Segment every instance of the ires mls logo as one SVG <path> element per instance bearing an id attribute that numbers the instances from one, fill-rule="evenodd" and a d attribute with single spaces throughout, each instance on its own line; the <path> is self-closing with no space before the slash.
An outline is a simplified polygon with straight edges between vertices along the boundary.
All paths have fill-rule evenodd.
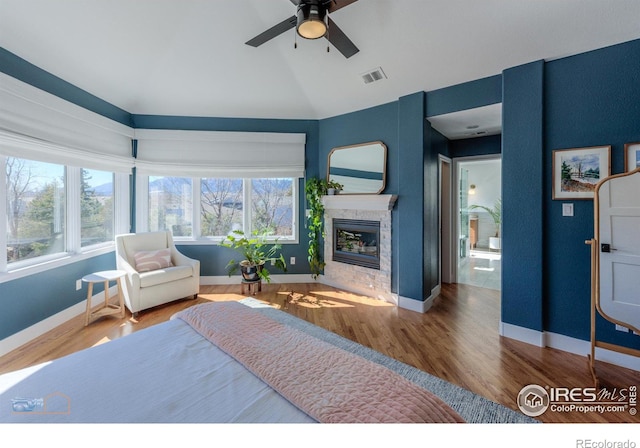
<path id="1" fill-rule="evenodd" d="M 604 388 L 599 390 L 593 387 L 579 387 L 575 388 L 559 387 L 544 387 L 537 385 L 529 385 L 522 388 L 517 397 L 517 403 L 520 410 L 527 416 L 536 417 L 541 415 L 548 410 L 555 412 L 577 412 L 586 413 L 595 412 L 599 413 L 620 412 L 627 412 L 634 417 L 637 413 L 637 386 L 633 385 L 626 388 L 615 388 L 611 390 Z"/>
<path id="2" fill-rule="evenodd" d="M 520 409 L 525 415 L 532 417 L 536 417 L 543 414 L 548 409 L 550 401 L 549 395 L 544 388 L 538 385 L 529 385 L 522 388 L 517 397 L 517 402 Z"/>

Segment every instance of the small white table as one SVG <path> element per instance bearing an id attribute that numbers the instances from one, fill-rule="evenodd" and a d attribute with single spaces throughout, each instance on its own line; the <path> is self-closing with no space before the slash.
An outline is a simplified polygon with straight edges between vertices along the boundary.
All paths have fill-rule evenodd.
<path id="1" fill-rule="evenodd" d="M 121 280 L 127 273 L 121 270 L 111 270 L 109 271 L 103 271 L 90 274 L 83 277 L 82 281 L 88 283 L 87 302 L 86 306 L 85 327 L 93 320 L 103 316 L 119 314 L 120 319 L 125 317 L 124 299 Z M 91 301 L 93 290 L 93 284 L 100 282 L 104 282 L 104 303 L 92 311 Z M 109 303 L 109 282 L 116 281 L 118 290 L 118 305 Z"/>

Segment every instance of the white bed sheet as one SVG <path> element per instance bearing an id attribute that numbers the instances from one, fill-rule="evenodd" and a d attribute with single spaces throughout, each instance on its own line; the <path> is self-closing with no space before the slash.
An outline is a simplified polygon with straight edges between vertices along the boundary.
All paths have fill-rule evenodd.
<path id="1" fill-rule="evenodd" d="M 176 319 L 54 361 L 0 376 L 0 422 L 13 423 L 29 422 L 34 423 L 56 422 L 81 423 L 235 423 L 308 423 L 314 421 L 241 365 L 202 337 L 180 319 Z M 13 402 L 16 398 L 42 400 L 35 410 L 28 412 L 16 412 Z M 43 401 L 50 405 L 44 409 Z"/>

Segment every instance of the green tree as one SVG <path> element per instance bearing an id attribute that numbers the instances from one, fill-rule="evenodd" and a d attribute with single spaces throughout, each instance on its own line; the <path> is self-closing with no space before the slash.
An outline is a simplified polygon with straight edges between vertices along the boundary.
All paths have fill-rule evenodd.
<path id="1" fill-rule="evenodd" d="M 56 181 L 52 181 L 39 191 L 34 199 L 29 203 L 24 217 L 22 234 L 26 238 L 30 238 L 34 240 L 30 246 L 31 250 L 23 249 L 30 254 L 21 254 L 21 258 L 41 255 L 64 250 L 65 213 L 64 212 L 64 188 Z"/>
<path id="2" fill-rule="evenodd" d="M 561 179 L 564 180 L 570 180 L 571 178 L 571 167 L 564 161 L 563 160 L 561 167 Z"/>
<path id="3" fill-rule="evenodd" d="M 104 206 L 96 196 L 95 190 L 91 187 L 89 182 L 92 178 L 87 170 L 82 169 L 81 198 L 81 238 L 83 241 L 90 240 L 105 241 L 108 237 L 107 232 L 109 229 L 105 228 L 104 213 Z"/>

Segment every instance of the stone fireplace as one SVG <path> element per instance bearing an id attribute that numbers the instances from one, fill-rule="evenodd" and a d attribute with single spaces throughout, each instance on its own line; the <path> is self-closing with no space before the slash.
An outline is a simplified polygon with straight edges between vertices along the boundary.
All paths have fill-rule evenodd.
<path id="1" fill-rule="evenodd" d="M 324 254 L 326 265 L 324 271 L 323 283 L 355 293 L 366 295 L 397 304 L 397 295 L 391 292 L 392 253 L 391 246 L 391 212 L 397 196 L 393 195 L 337 195 L 323 197 L 325 209 L 325 237 Z"/>

